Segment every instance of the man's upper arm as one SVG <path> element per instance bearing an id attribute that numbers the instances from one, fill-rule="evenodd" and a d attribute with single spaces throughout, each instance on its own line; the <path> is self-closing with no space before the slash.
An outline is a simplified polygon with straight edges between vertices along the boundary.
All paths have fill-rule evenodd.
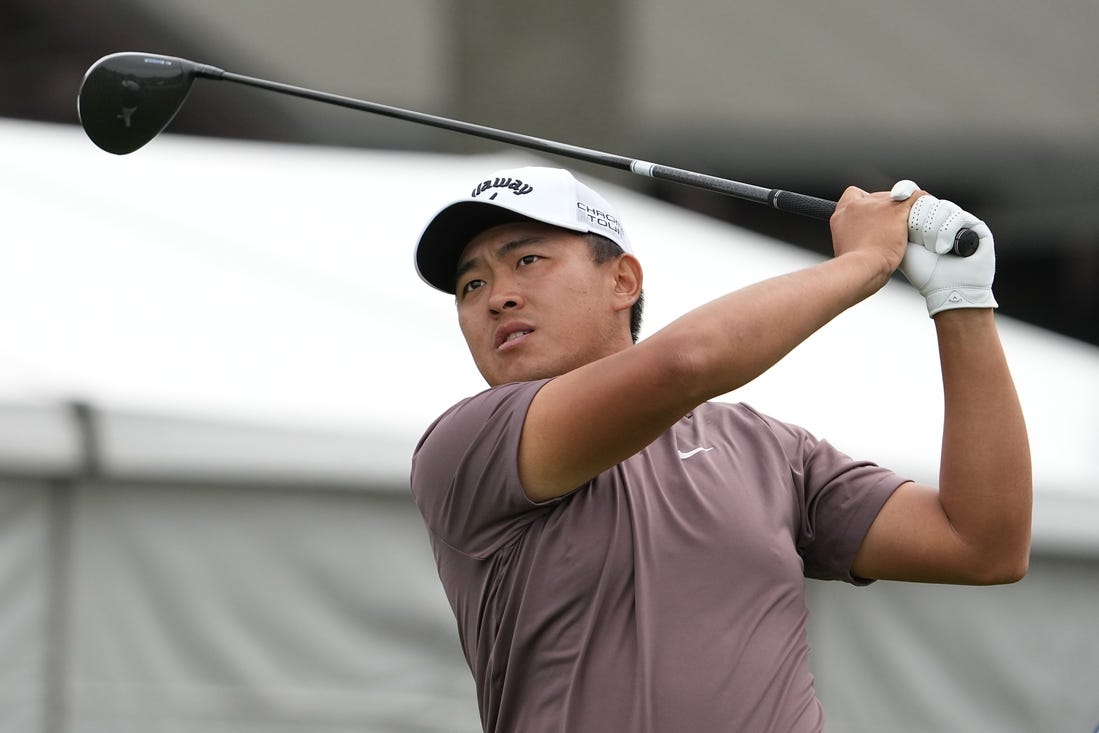
<path id="1" fill-rule="evenodd" d="M 899 487 L 886 502 L 869 529 L 856 556 L 852 569 L 856 576 L 873 579 L 968 584 L 979 582 L 977 571 L 979 567 L 974 551 L 958 535 L 939 501 L 938 491 L 930 487 L 909 482 Z"/>
<path id="2" fill-rule="evenodd" d="M 540 390 L 531 403 L 524 424 L 519 449 L 519 474 L 525 492 L 532 501 L 545 501 L 571 492 L 597 475 L 643 449 L 697 404 L 681 389 L 675 389 L 674 360 L 656 353 L 643 343 L 554 378 Z"/>

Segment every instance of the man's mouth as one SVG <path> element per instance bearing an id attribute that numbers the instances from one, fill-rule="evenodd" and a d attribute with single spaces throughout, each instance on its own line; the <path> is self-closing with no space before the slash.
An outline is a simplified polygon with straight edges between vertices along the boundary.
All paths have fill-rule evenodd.
<path id="1" fill-rule="evenodd" d="M 534 331 L 532 328 L 518 328 L 505 330 L 501 335 L 497 337 L 497 342 L 496 346 L 497 350 L 503 350 L 520 341 Z"/>

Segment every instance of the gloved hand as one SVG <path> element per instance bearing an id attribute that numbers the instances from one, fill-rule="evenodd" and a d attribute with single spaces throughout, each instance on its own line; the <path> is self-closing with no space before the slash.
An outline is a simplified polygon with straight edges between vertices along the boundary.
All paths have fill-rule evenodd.
<path id="1" fill-rule="evenodd" d="M 951 202 L 924 194 L 912 206 L 909 216 L 909 243 L 899 268 L 912 285 L 924 296 L 930 317 L 944 310 L 958 308 L 998 308 L 991 289 L 995 271 L 995 253 L 992 233 L 984 222 Z M 951 253 L 957 231 L 968 227 L 979 236 L 978 250 L 969 257 L 961 257 Z M 895 201 L 904 201 L 919 188 L 913 181 L 904 180 L 897 183 L 890 192 Z"/>

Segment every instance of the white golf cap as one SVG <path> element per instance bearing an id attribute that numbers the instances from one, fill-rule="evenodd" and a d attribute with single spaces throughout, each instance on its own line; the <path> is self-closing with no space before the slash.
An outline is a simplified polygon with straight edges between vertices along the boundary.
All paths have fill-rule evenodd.
<path id="1" fill-rule="evenodd" d="M 439 211 L 423 231 L 416 248 L 415 263 L 418 274 L 427 284 L 452 295 L 456 290 L 455 273 L 461 253 L 472 239 L 485 230 L 501 224 L 524 221 L 537 221 L 582 233 L 591 232 L 604 236 L 619 245 L 625 253 L 633 253 L 620 219 L 605 199 L 566 170 L 546 167 L 523 167 L 497 171 L 482 179 L 470 184 L 470 193 Z"/>

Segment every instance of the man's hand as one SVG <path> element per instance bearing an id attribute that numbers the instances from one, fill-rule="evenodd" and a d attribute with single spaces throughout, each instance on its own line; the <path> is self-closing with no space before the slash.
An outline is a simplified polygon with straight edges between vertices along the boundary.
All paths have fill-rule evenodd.
<path id="1" fill-rule="evenodd" d="M 837 203 L 837 208 L 830 221 L 834 251 L 837 258 L 853 255 L 863 258 L 876 269 L 876 287 L 881 287 L 898 267 L 904 255 L 908 240 L 907 223 L 912 200 L 897 200 L 886 192 L 870 193 L 856 187 L 849 187 Z"/>
<path id="2" fill-rule="evenodd" d="M 954 308 L 997 308 L 991 289 L 995 271 L 995 253 L 992 233 L 984 222 L 951 202 L 924 193 L 911 206 L 908 222 L 908 245 L 899 268 L 912 285 L 924 296 L 930 316 Z M 962 228 L 972 229 L 979 237 L 978 249 L 972 256 L 964 258 L 951 254 L 955 237 Z M 912 181 L 900 181 L 893 187 L 892 196 L 895 200 L 908 200 L 919 189 Z"/>

